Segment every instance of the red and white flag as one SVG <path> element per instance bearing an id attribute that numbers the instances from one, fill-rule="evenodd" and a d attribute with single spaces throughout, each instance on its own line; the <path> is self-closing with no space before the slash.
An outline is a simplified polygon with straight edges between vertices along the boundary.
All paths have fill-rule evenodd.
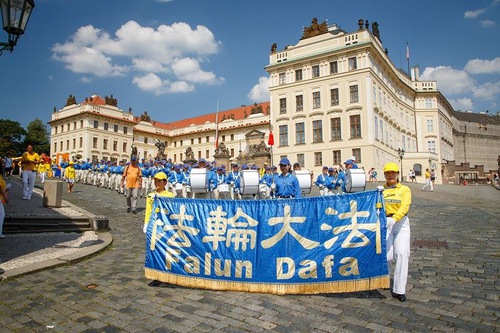
<path id="1" fill-rule="evenodd" d="M 272 131 L 270 131 L 268 142 L 269 147 L 270 146 L 273 146 L 274 144 L 274 137 Z"/>

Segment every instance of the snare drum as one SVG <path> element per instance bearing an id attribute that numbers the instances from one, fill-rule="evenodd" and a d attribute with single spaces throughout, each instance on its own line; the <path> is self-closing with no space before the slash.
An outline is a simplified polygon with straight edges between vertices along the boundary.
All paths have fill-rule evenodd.
<path id="1" fill-rule="evenodd" d="M 301 169 L 303 170 L 299 170 L 295 171 L 295 176 L 297 177 L 301 191 L 301 194 L 309 194 L 311 191 L 312 184 L 311 177 L 311 173 L 310 171 L 306 169 Z"/>
<path id="2" fill-rule="evenodd" d="M 259 190 L 259 175 L 258 170 L 242 170 L 241 173 L 241 194 L 244 195 L 250 195 L 257 194 Z"/>
<path id="3" fill-rule="evenodd" d="M 366 186 L 366 178 L 365 171 L 362 169 L 349 169 L 347 170 L 346 171 L 345 178 L 344 183 L 345 181 L 345 189 L 347 193 L 359 192 L 364 191 Z"/>
<path id="4" fill-rule="evenodd" d="M 218 193 L 228 193 L 229 191 L 229 184 L 226 184 L 222 183 L 224 184 L 220 184 L 217 186 L 217 190 L 220 192 Z"/>
<path id="5" fill-rule="evenodd" d="M 203 168 L 204 169 L 193 168 L 191 171 L 190 175 L 191 187 L 191 191 L 195 193 L 204 193 L 208 192 L 208 187 L 207 185 L 208 181 L 207 169 Z"/>

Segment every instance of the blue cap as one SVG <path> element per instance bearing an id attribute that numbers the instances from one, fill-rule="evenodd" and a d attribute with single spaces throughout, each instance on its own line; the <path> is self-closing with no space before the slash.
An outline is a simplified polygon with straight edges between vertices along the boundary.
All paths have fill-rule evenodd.
<path id="1" fill-rule="evenodd" d="M 330 171 L 334 171 L 335 169 L 333 167 L 329 167 L 331 168 L 328 168 L 329 173 Z"/>
<path id="2" fill-rule="evenodd" d="M 206 160 L 204 158 L 200 158 L 198 162 L 199 163 L 206 163 Z"/>
<path id="3" fill-rule="evenodd" d="M 137 159 L 138 158 L 134 155 L 135 156 L 131 156 L 131 161 L 136 161 Z"/>
<path id="4" fill-rule="evenodd" d="M 286 158 L 284 158 L 280 160 L 279 165 L 290 165 L 290 161 Z"/>
<path id="5" fill-rule="evenodd" d="M 224 169 L 220 166 L 215 169 L 218 171 L 223 171 Z"/>
<path id="6" fill-rule="evenodd" d="M 353 161 L 349 159 L 350 160 L 346 160 L 344 163 L 344 164 L 349 165 L 354 165 L 354 162 Z"/>
<path id="7" fill-rule="evenodd" d="M 245 164 L 243 164 L 242 167 L 243 170 L 245 170 L 249 169 L 247 165 Z"/>
<path id="8" fill-rule="evenodd" d="M 176 170 L 180 170 L 180 165 L 175 165 L 174 168 Z"/>

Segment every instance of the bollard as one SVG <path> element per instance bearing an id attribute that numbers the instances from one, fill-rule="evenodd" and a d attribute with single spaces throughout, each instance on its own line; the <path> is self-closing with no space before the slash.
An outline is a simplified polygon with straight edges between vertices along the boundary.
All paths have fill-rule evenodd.
<path id="1" fill-rule="evenodd" d="M 109 229 L 109 220 L 107 217 L 103 216 L 95 216 L 93 222 L 93 227 L 95 231 L 108 231 Z"/>
<path id="2" fill-rule="evenodd" d="M 62 203 L 62 198 L 63 188 L 64 182 L 60 180 L 45 180 L 44 184 L 43 203 L 43 207 L 61 207 Z"/>

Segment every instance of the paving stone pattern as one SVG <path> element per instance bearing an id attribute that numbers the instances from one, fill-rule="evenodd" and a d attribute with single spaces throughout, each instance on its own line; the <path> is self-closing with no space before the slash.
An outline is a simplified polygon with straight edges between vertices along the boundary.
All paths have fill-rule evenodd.
<path id="1" fill-rule="evenodd" d="M 73 194 L 64 193 L 64 199 L 96 215 L 106 215 L 109 219 L 114 241 L 110 248 L 102 253 L 76 264 L 59 267 L 0 282 L 0 332 L 288 332 L 429 332 L 500 332 L 499 283 L 500 253 L 498 229 L 500 212 L 498 206 L 500 191 L 488 186 L 466 187 L 448 185 L 438 186 L 434 192 L 420 192 L 421 184 L 412 184 L 413 202 L 410 217 L 413 239 L 438 239 L 447 242 L 449 248 L 412 247 L 407 295 L 408 300 L 402 303 L 392 298 L 389 290 L 336 294 L 278 296 L 274 295 L 190 289 L 164 284 L 158 287 L 148 286 L 149 280 L 144 278 L 144 236 L 142 232 L 144 199 L 140 200 L 137 216 L 126 212 L 124 196 L 108 190 L 77 184 Z"/>

